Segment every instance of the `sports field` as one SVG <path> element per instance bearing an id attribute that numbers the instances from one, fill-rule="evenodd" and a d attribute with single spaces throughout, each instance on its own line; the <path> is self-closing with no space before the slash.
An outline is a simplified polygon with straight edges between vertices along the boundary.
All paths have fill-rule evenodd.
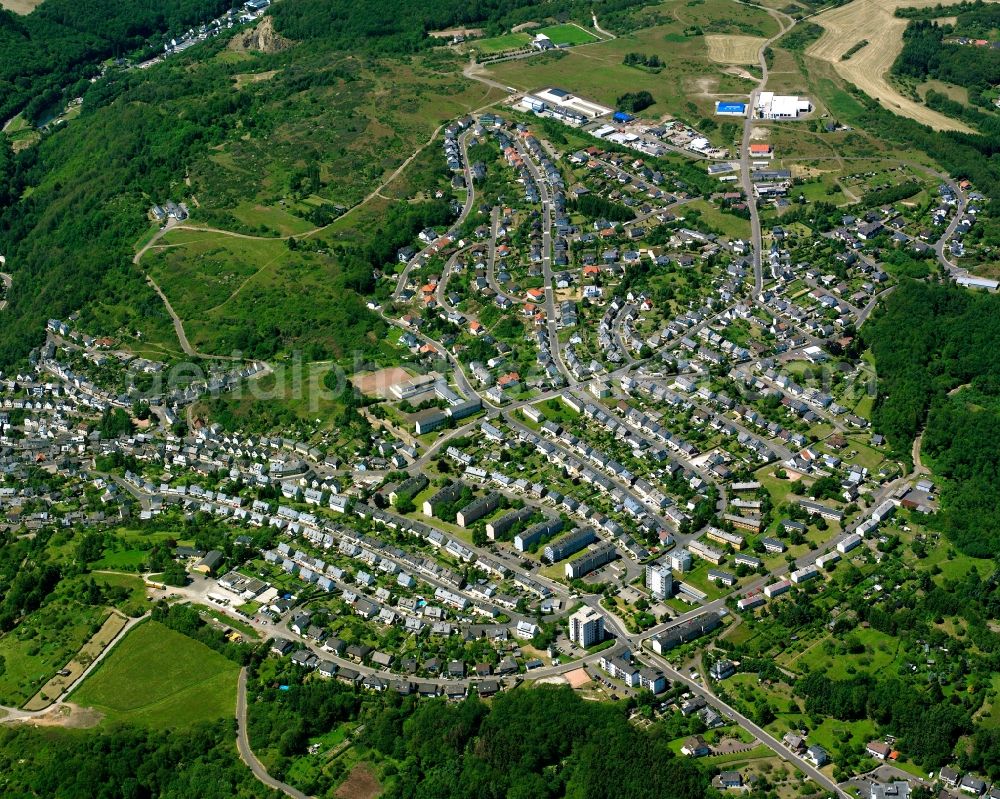
<path id="1" fill-rule="evenodd" d="M 573 23 L 565 23 L 534 29 L 530 32 L 512 32 L 493 37 L 469 42 L 469 48 L 485 55 L 490 55 L 523 48 L 530 44 L 535 34 L 542 34 L 547 35 L 555 46 L 572 46 L 597 41 L 598 37 L 580 26 Z"/>
<path id="2" fill-rule="evenodd" d="M 201 721 L 229 717 L 234 714 L 238 668 L 236 664 L 206 646 L 151 620 L 133 629 L 71 696 L 71 700 L 81 705 L 95 708 L 112 721 L 125 721 L 158 728 L 186 726 Z"/>
<path id="3" fill-rule="evenodd" d="M 837 72 L 893 112 L 912 118 L 937 130 L 959 130 L 969 132 L 969 128 L 962 123 L 928 108 L 922 104 L 903 95 L 892 86 L 887 77 L 889 70 L 902 49 L 902 36 L 907 24 L 907 20 L 894 17 L 896 7 L 922 7 L 935 5 L 938 0 L 854 0 L 848 4 L 825 11 L 814 17 L 813 21 L 825 29 L 825 33 L 806 51 L 808 55 L 832 64 Z M 861 49 L 848 60 L 842 60 L 842 55 L 862 40 L 869 40 L 869 45 Z"/>
<path id="4" fill-rule="evenodd" d="M 564 45 L 576 45 L 596 41 L 597 37 L 578 25 L 571 23 L 567 23 L 538 29 L 536 33 L 548 36 L 552 43 L 557 46 Z"/>

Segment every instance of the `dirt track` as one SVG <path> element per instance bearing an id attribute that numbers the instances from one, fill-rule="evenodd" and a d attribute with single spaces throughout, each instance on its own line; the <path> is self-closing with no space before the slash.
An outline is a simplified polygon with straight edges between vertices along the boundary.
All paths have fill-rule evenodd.
<path id="1" fill-rule="evenodd" d="M 950 130 L 971 131 L 967 126 L 902 95 L 888 82 L 887 74 L 902 48 L 902 34 L 909 22 L 893 16 L 896 7 L 922 7 L 935 5 L 939 0 L 854 0 L 846 5 L 826 11 L 814 17 L 813 21 L 826 29 L 824 35 L 806 50 L 808 55 L 829 62 L 842 77 L 853 83 L 894 113 L 904 115 L 938 130 Z M 863 40 L 868 40 L 869 44 L 845 61 L 841 60 L 842 55 Z"/>

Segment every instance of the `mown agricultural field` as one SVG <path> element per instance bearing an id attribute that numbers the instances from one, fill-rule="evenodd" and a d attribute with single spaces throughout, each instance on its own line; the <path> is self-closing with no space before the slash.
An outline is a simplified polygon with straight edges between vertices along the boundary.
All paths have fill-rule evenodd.
<path id="1" fill-rule="evenodd" d="M 935 6 L 937 0 L 854 0 L 848 4 L 825 11 L 814 18 L 814 22 L 825 29 L 825 34 L 807 49 L 807 55 L 832 64 L 838 73 L 893 112 L 912 118 L 937 130 L 960 130 L 968 132 L 968 127 L 903 95 L 888 81 L 887 74 L 903 47 L 902 35 L 907 25 L 907 20 L 894 17 L 894 10 L 899 7 Z M 870 43 L 853 54 L 851 58 L 843 60 L 842 56 L 864 39 Z"/>

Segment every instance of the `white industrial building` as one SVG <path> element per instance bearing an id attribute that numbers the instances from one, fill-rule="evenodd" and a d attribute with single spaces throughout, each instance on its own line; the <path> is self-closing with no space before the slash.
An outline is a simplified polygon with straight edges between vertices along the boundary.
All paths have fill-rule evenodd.
<path id="1" fill-rule="evenodd" d="M 777 120 L 798 118 L 801 114 L 810 112 L 814 109 L 809 99 L 796 96 L 782 95 L 777 95 L 773 92 L 761 92 L 758 97 L 755 108 L 756 113 L 759 118 Z"/>
<path id="2" fill-rule="evenodd" d="M 565 108 L 582 114 L 590 119 L 595 119 L 610 114 L 612 109 L 598 104 L 575 95 L 565 90 L 555 87 L 550 87 L 534 92 L 534 96 L 551 106 Z"/>
<path id="3" fill-rule="evenodd" d="M 971 288 L 979 288 L 991 291 L 996 291 L 1000 283 L 996 280 L 965 274 L 967 275 L 959 275 L 956 279 L 956 283 L 960 286 Z"/>

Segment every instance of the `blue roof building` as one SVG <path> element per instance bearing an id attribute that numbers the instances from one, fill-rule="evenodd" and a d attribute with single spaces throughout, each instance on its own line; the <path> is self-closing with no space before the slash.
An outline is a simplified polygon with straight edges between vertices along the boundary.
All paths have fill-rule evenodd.
<path id="1" fill-rule="evenodd" d="M 747 107 L 746 103 L 727 101 L 719 101 L 716 106 L 716 115 L 745 116 Z"/>

